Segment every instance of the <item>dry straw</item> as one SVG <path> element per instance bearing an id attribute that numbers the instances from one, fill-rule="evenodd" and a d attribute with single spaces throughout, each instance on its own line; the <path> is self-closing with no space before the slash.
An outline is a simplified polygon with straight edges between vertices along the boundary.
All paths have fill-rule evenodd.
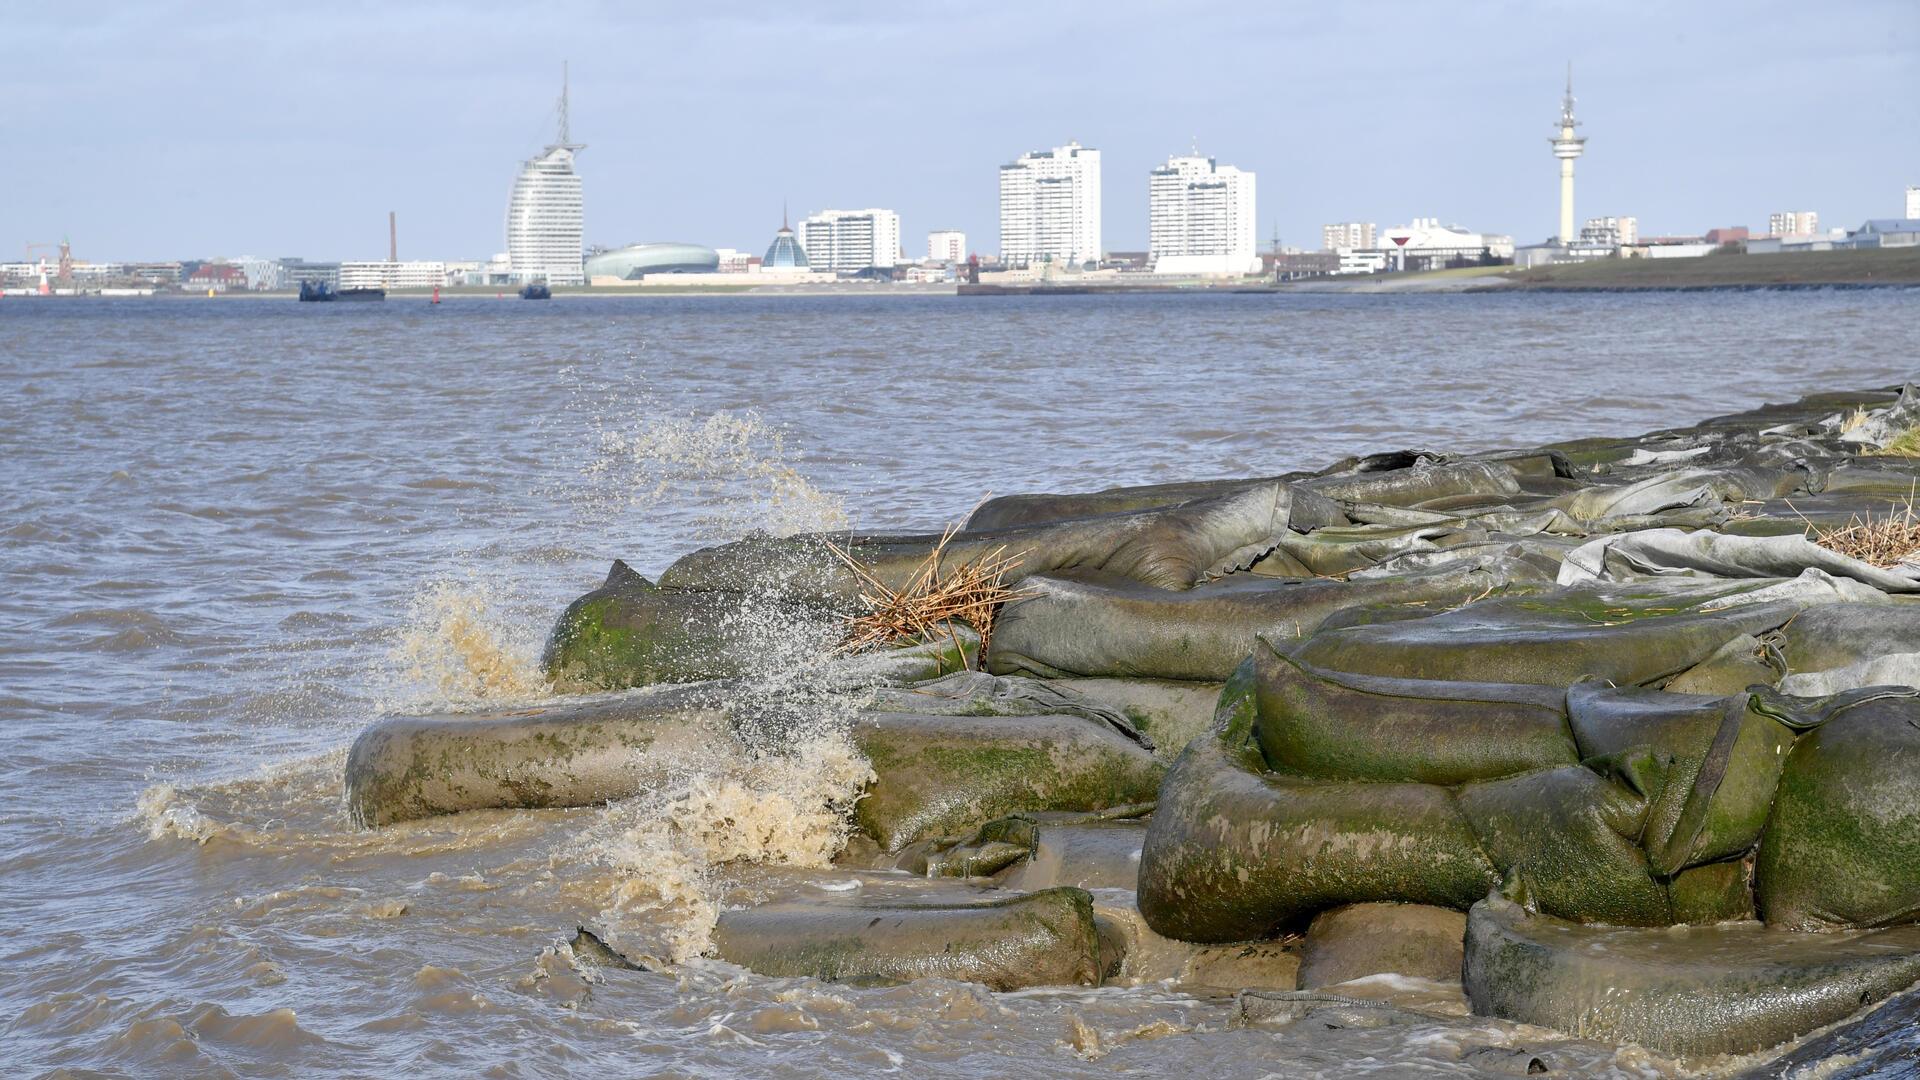
<path id="1" fill-rule="evenodd" d="M 829 543 L 828 547 L 860 580 L 859 600 L 865 610 L 850 617 L 843 647 L 848 652 L 908 642 L 932 642 L 943 637 L 951 640 L 964 663 L 965 654 L 954 625 L 965 624 L 980 634 L 980 653 L 984 657 L 999 607 L 1031 592 L 1008 587 L 1004 577 L 1021 563 L 1027 552 L 1008 555 L 1004 545 L 953 566 L 945 566 L 947 547 L 958 529 L 950 526 L 907 583 L 897 591 L 879 580 L 848 549 Z"/>
<path id="2" fill-rule="evenodd" d="M 1869 511 L 1864 518 L 1852 518 L 1845 527 L 1823 529 L 1802 517 L 1812 531 L 1814 543 L 1833 551 L 1858 559 L 1880 568 L 1892 568 L 1920 553 L 1920 516 L 1915 512 L 1914 493 L 1910 493 L 1904 504 L 1890 506 L 1886 518 L 1876 520 Z"/>

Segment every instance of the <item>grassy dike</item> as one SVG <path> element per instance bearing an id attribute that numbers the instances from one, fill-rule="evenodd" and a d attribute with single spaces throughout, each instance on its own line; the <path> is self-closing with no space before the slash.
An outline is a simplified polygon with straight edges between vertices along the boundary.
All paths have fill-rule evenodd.
<path id="1" fill-rule="evenodd" d="M 1500 283 L 1484 285 L 1473 291 L 1540 290 L 1554 291 L 1668 289 L 1719 289 L 1842 286 L 1920 285 L 1920 247 L 1758 255 L 1716 254 L 1695 258 L 1655 259 L 1610 259 L 1508 272 Z"/>

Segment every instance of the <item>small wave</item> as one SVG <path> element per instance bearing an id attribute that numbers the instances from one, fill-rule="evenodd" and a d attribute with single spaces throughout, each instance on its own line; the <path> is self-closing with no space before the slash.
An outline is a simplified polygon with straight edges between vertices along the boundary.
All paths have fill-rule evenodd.
<path id="1" fill-rule="evenodd" d="M 193 1008 L 186 1026 L 200 1041 L 244 1047 L 253 1050 L 282 1051 L 302 1046 L 324 1045 L 328 1040 L 303 1028 L 291 1008 L 276 1008 L 255 1014 L 229 1012 L 220 1004 L 206 1004 Z"/>
<path id="2" fill-rule="evenodd" d="M 406 482 L 404 487 L 417 490 L 474 491 L 491 492 L 499 489 L 491 482 L 462 480 L 446 477 L 430 477 Z"/>
<path id="3" fill-rule="evenodd" d="M 137 816 L 146 823 L 149 839 L 158 841 L 169 838 L 186 839 L 203 846 L 217 839 L 231 840 L 250 845 L 263 845 L 271 840 L 266 834 L 241 825 L 213 820 L 203 814 L 195 803 L 184 797 L 171 783 L 152 784 L 142 792 L 137 801 Z"/>

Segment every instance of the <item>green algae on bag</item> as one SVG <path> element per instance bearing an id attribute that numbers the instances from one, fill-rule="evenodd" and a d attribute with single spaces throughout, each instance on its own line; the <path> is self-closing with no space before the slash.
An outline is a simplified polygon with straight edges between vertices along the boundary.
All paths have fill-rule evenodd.
<path id="1" fill-rule="evenodd" d="M 824 610 L 775 601 L 766 613 L 749 612 L 746 597 L 728 593 L 697 593 L 660 587 L 617 560 L 602 585 L 573 602 L 555 623 L 540 661 L 549 678 L 563 691 L 612 689 L 736 676 L 755 669 L 761 644 L 743 623 L 755 614 L 777 614 L 787 633 L 815 635 L 823 652 L 834 644 L 835 622 Z"/>
<path id="2" fill-rule="evenodd" d="M 1281 647 L 1263 639 L 1254 654 L 1259 716 L 1255 736 L 1271 768 L 1298 776 L 1332 780 L 1407 781 L 1448 785 L 1500 777 L 1539 768 L 1575 764 L 1581 757 L 1566 726 L 1563 692 L 1541 686 L 1385 678 L 1324 671 L 1304 665 Z"/>
<path id="3" fill-rule="evenodd" d="M 1474 1013 L 1615 1041 L 1630 1042 L 1668 1054 L 1703 1055 L 1747 1053 L 1773 1046 L 1839 1020 L 1920 980 L 1920 927 L 1817 935 L 1788 932 L 1750 922 L 1686 928 L 1638 929 L 1583 925 L 1529 912 L 1497 895 L 1473 906 L 1468 918 L 1464 982 Z"/>
<path id="4" fill-rule="evenodd" d="M 722 913 L 713 933 L 714 951 L 722 958 L 763 975 L 868 983 L 905 982 L 921 978 L 943 978 L 977 982 L 997 991 L 1056 985 L 1096 986 L 1123 958 L 1104 955 L 1089 893 L 1079 888 L 1058 888 L 1009 898 L 981 902 L 915 903 L 777 903 Z"/>
<path id="5" fill-rule="evenodd" d="M 1502 892 L 1533 910 L 1579 921 L 1643 926 L 1666 925 L 1672 922 L 1666 888 L 1655 880 L 1637 841 L 1648 808 L 1647 794 L 1622 777 L 1609 779 L 1579 765 L 1542 770 L 1500 780 L 1467 785 L 1457 790 L 1457 804 L 1492 864 L 1504 874 Z"/>
<path id="6" fill-rule="evenodd" d="M 1018 559 L 1003 579 L 1010 585 L 1030 575 L 1066 570 L 1101 572 L 1167 591 L 1187 589 L 1208 577 L 1242 569 L 1272 549 L 1289 522 L 1291 488 L 1272 482 L 1177 505 L 1025 526 L 953 533 L 885 536 L 807 535 L 780 538 L 759 536 L 690 553 L 662 572 L 661 585 L 704 591 L 766 591 L 815 600 L 854 601 L 866 586 L 844 560 L 851 559 L 889 589 L 902 590 L 922 571 L 930 555 L 940 549 L 944 571 L 997 552 Z"/>
<path id="7" fill-rule="evenodd" d="M 917 841 L 961 834 L 996 818 L 1034 811 L 1093 811 L 1153 801 L 1166 768 L 1146 748 L 1099 720 L 1064 714 L 1016 716 L 936 715 L 865 713 L 857 719 L 850 733 L 877 776 L 855 808 L 856 824 L 890 853 Z"/>
<path id="8" fill-rule="evenodd" d="M 1779 778 L 1797 736 L 1795 728 L 1753 705 L 1753 695 L 1743 693 L 1721 698 L 1582 683 L 1568 690 L 1569 719 L 1584 758 L 1602 758 L 1645 747 L 1661 756 L 1667 772 L 1662 790 L 1654 796 L 1640 840 L 1655 873 L 1670 876 L 1687 867 L 1743 854 L 1753 847 L 1766 823 Z"/>
<path id="9" fill-rule="evenodd" d="M 1771 584 L 1763 581 L 1685 587 L 1596 585 L 1568 587 L 1537 595 L 1488 599 L 1424 619 L 1346 628 L 1315 634 L 1296 655 L 1303 661 L 1321 669 L 1407 678 L 1568 686 L 1588 676 L 1623 685 L 1650 684 L 1694 666 L 1740 635 L 1758 635 L 1783 625 L 1805 606 L 1805 602 L 1742 603 L 1742 597 Z"/>
<path id="10" fill-rule="evenodd" d="M 1910 688 L 1880 688 L 1841 696 L 1826 720 L 1799 740 L 1786 764 L 1755 865 L 1755 888 L 1759 913 L 1770 924 L 1804 931 L 1856 926 L 1883 926 L 1920 920 L 1920 700 Z"/>
<path id="11" fill-rule="evenodd" d="M 1423 613 L 1445 611 L 1500 590 L 1514 580 L 1507 566 L 1498 560 L 1485 560 L 1426 573 L 1367 581 L 1297 580 L 1242 574 L 1174 593 L 1103 575 L 1055 574 L 1030 578 L 1024 584 L 1034 594 L 1006 606 L 997 622 L 986 665 L 998 674 L 1034 674 L 1044 677 L 1085 676 L 1141 677 L 1202 681 L 1223 681 L 1252 650 L 1258 633 L 1285 640 L 1311 634 L 1326 618 L 1356 608 L 1383 606 Z"/>
<path id="12" fill-rule="evenodd" d="M 1139 909 L 1154 932 L 1187 941 L 1222 942 L 1262 938 L 1331 907 L 1358 902 L 1395 900 L 1464 908 L 1499 880 L 1444 787 L 1406 783 L 1321 783 L 1268 774 L 1255 738 L 1257 682 L 1250 661 L 1235 672 L 1223 692 L 1213 728 L 1192 742 L 1167 776 L 1143 848 L 1138 891 Z"/>

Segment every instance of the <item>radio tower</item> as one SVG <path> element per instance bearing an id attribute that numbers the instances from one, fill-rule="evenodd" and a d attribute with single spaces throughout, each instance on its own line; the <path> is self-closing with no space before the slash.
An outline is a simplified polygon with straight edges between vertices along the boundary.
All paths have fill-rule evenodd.
<path id="1" fill-rule="evenodd" d="M 1575 100 L 1571 87 L 1571 63 L 1569 62 L 1558 135 L 1551 140 L 1554 155 L 1560 160 L 1560 203 L 1558 243 L 1564 246 L 1572 243 L 1577 236 L 1574 226 L 1574 160 L 1583 154 L 1586 138 L 1575 134 L 1575 129 L 1579 124 L 1575 117 Z"/>

